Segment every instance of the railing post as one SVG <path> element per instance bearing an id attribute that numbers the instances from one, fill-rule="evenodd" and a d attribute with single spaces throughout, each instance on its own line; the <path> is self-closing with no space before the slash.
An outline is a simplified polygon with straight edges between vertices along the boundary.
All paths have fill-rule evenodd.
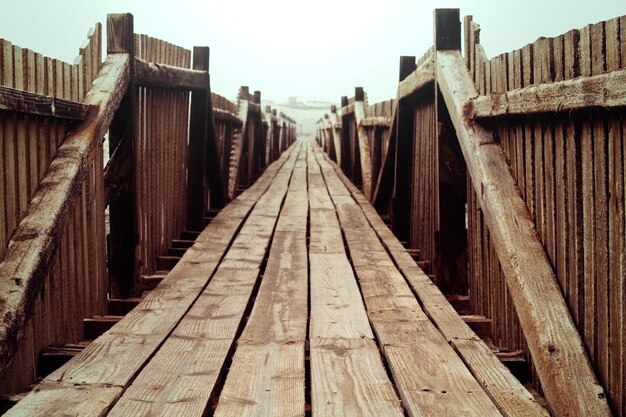
<path id="1" fill-rule="evenodd" d="M 134 37 L 133 14 L 108 14 L 107 19 L 107 54 L 126 53 L 130 55 L 130 78 L 126 93 L 109 127 L 109 152 L 111 156 L 118 148 L 128 153 L 131 167 L 124 183 L 120 185 L 117 195 L 110 204 L 110 227 L 108 260 L 110 297 L 115 298 L 136 296 L 140 294 L 139 275 L 140 263 L 138 247 L 140 243 L 140 238 L 137 226 L 136 175 L 136 148 L 135 144 L 136 136 L 136 90 L 134 80 Z"/>
<path id="2" fill-rule="evenodd" d="M 398 110 L 396 134 L 396 157 L 394 181 L 392 223 L 393 230 L 400 241 L 408 242 L 410 237 L 411 203 L 412 199 L 413 153 L 414 120 L 415 116 L 413 99 L 408 98 L 398 101 Z M 416 58 L 412 56 L 401 56 L 399 67 L 399 81 L 402 81 L 416 69 Z"/>
<path id="3" fill-rule="evenodd" d="M 436 246 L 436 257 L 433 261 L 434 272 L 440 289 L 447 294 L 467 294 L 467 233 L 465 223 L 465 206 L 467 199 L 466 167 L 464 158 L 444 101 L 435 81 L 435 106 L 436 112 L 438 177 L 436 184 L 438 194 L 439 216 L 438 229 L 435 236 Z M 459 14 L 459 9 L 436 9 L 434 21 L 435 26 L 434 41 L 436 50 L 461 50 L 461 30 Z"/>
<path id="4" fill-rule="evenodd" d="M 192 91 L 191 100 L 187 176 L 187 196 L 186 219 L 187 230 L 202 231 L 204 214 L 207 202 L 207 188 L 204 179 L 204 168 L 205 146 L 209 139 L 209 91 Z M 207 71 L 207 87 L 209 83 L 208 75 L 210 51 L 208 47 L 193 47 L 193 70 Z"/>

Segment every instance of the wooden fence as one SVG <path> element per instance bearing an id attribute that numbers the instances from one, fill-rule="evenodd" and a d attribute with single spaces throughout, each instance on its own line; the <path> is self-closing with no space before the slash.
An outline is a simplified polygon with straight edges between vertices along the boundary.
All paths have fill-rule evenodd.
<path id="1" fill-rule="evenodd" d="M 555 415 L 608 415 L 605 396 L 614 415 L 626 417 L 626 372 L 624 356 L 626 348 L 626 282 L 624 122 L 626 99 L 626 17 L 611 19 L 553 38 L 542 38 L 518 50 L 488 60 L 480 43 L 480 29 L 470 16 L 465 18 L 464 41 L 465 56 L 461 57 L 461 27 L 456 10 L 440 10 L 435 13 L 435 45 L 420 59 L 401 57 L 397 99 L 381 113 L 364 103 L 362 89 L 356 88 L 354 104 L 343 97 L 341 108 L 318 122 L 318 141 L 371 200 L 382 215 L 387 216 L 394 232 L 420 259 L 419 264 L 452 300 L 469 299 L 469 313 L 483 318 L 490 328 L 488 336 L 496 349 L 521 353 L 532 365 L 532 379 L 545 396 Z M 383 126 L 381 136 L 367 134 L 372 125 Z M 366 133 L 355 146 L 354 136 L 362 129 Z M 364 115 L 359 118 L 357 108 L 362 107 Z"/>
<path id="2" fill-rule="evenodd" d="M 245 97 L 237 105 L 211 92 L 208 69 L 209 49 L 196 46 L 193 52 L 145 35 L 134 34 L 132 14 L 107 16 L 107 57 L 102 61 L 101 25 L 95 25 L 74 66 L 50 59 L 0 40 L 0 283 L 0 394 L 9 395 L 24 391 L 42 373 L 40 355 L 52 345 L 80 349 L 85 338 L 86 318 L 106 316 L 112 304 L 140 296 L 149 278 L 166 267 L 173 240 L 194 235 L 205 226 L 207 213 L 218 210 L 229 201 L 229 183 L 247 185 L 295 139 L 295 122 L 283 115 L 262 114 L 259 103 L 244 105 Z M 232 164 L 236 146 L 247 151 L 248 165 Z M 102 141 L 108 131 L 109 153 L 105 168 Z M 266 141 L 271 135 L 271 152 L 265 151 Z M 108 231 L 105 210 L 109 212 Z"/>

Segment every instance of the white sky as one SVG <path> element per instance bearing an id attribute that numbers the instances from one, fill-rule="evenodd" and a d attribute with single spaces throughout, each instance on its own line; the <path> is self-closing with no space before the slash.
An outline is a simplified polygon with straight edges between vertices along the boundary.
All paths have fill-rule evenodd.
<path id="1" fill-rule="evenodd" d="M 152 1 L 94 0 L 0 0 L 0 37 L 49 56 L 73 62 L 89 28 L 99 21 L 105 25 L 107 13 L 134 13 L 135 32 L 147 34 L 189 48 L 195 45 L 211 47 L 210 71 L 213 91 L 233 99 L 240 85 L 250 85 L 251 91 L 261 90 L 265 99 L 284 101 L 291 95 L 301 100 L 321 100 L 338 102 L 341 95 L 353 96 L 355 86 L 363 86 L 368 93 L 370 104 L 396 95 L 399 55 L 422 55 L 432 44 L 432 14 L 435 7 L 461 7 L 461 17 L 471 14 L 481 26 L 481 41 L 489 57 L 518 48 L 542 36 L 554 36 L 584 25 L 626 14 L 626 0 L 528 0 L 524 1 L 462 0 L 454 1 L 436 0 L 258 0 Z"/>

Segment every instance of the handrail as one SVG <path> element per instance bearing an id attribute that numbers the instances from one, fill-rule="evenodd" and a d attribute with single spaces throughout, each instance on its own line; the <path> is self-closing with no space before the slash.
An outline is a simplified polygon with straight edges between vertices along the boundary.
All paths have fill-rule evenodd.
<path id="1" fill-rule="evenodd" d="M 130 58 L 128 54 L 109 54 L 83 103 L 90 108 L 85 120 L 68 134 L 29 205 L 27 213 L 10 240 L 5 257 L 0 264 L 0 293 L 3 297 L 0 306 L 0 314 L 3 324 L 0 328 L 0 370 L 4 369 L 10 362 L 23 336 L 24 328 L 43 280 L 47 265 L 61 237 L 62 232 L 69 219 L 70 208 L 78 197 L 81 184 L 87 174 L 86 170 L 93 150 L 106 132 L 126 90 L 129 81 Z"/>

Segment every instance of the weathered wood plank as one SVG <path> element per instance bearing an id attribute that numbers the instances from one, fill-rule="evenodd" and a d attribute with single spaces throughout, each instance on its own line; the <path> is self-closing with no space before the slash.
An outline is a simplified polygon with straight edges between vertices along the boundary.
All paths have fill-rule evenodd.
<path id="1" fill-rule="evenodd" d="M 208 71 L 185 68 L 160 63 L 148 62 L 135 56 L 134 63 L 134 74 L 136 82 L 140 86 L 153 88 L 164 89 L 196 90 L 207 91 L 209 88 L 208 77 L 209 79 Z"/>
<path id="2" fill-rule="evenodd" d="M 46 116 L 62 119 L 82 121 L 86 116 L 89 109 L 86 105 L 80 102 L 63 99 L 27 91 L 20 90 L 3 86 L 0 86 L 0 110 L 33 115 Z"/>
<path id="3" fill-rule="evenodd" d="M 28 395 L 4 415 L 8 417 L 39 416 L 83 416 L 104 417 L 107 413 L 110 404 L 116 401 L 123 391 L 123 387 L 107 385 L 81 385 L 62 383 L 45 382 L 40 384 Z"/>
<path id="4" fill-rule="evenodd" d="M 572 321 L 555 279 L 554 274 L 538 237 L 527 208 L 518 192 L 501 149 L 488 131 L 476 124 L 470 124 L 463 110 L 463 102 L 476 94 L 459 52 L 437 52 L 437 79 L 457 133 L 469 171 L 507 279 L 507 283 L 514 302 L 547 398 L 555 412 L 576 415 L 610 415 L 603 388 L 598 384 L 583 347 L 580 336 Z"/>
<path id="5" fill-rule="evenodd" d="M 608 109 L 626 106 L 626 70 L 617 70 L 605 74 L 583 77 L 545 84 L 541 84 L 513 90 L 505 93 L 493 93 L 471 98 L 464 104 L 466 115 L 475 118 L 481 118 L 542 113 L 548 113 L 565 112 L 584 109 Z"/>
<path id="6" fill-rule="evenodd" d="M 390 383 L 382 363 L 378 349 L 375 342 L 369 338 L 358 339 L 350 338 L 316 338 L 311 340 L 312 407 L 312 416 L 335 416 L 339 417 L 348 416 L 404 416 L 400 403 Z"/>

